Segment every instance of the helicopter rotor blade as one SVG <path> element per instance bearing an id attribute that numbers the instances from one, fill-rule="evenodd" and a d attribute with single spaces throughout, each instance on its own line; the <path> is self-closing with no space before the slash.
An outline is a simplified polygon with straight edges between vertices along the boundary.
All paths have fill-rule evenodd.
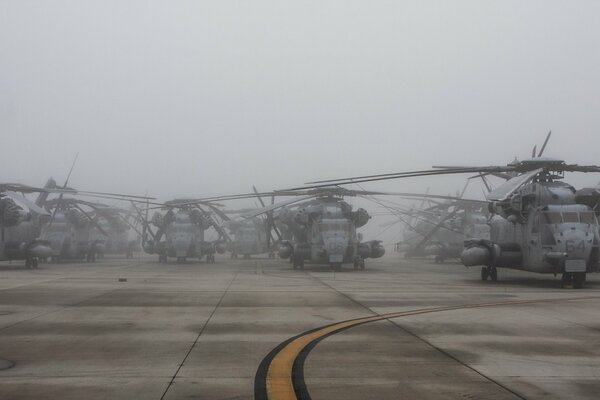
<path id="1" fill-rule="evenodd" d="M 544 170 L 543 168 L 539 168 L 534 170 L 524 173 L 513 178 L 509 180 L 505 183 L 494 190 L 487 195 L 487 199 L 493 201 L 502 201 L 506 200 L 516 191 L 520 188 L 534 179 L 538 174 Z"/>
<path id="2" fill-rule="evenodd" d="M 307 196 L 303 196 L 299 197 L 289 200 L 277 203 L 271 205 L 247 214 L 241 216 L 245 218 L 250 218 L 267 213 L 286 206 L 296 203 L 302 202 L 309 199 L 316 197 L 315 195 L 311 195 Z"/>
<path id="3" fill-rule="evenodd" d="M 15 192 L 11 191 L 4 191 L 3 194 L 18 203 L 20 203 L 27 207 L 31 210 L 41 215 L 49 216 L 50 215 L 48 211 L 40 207 L 30 200 L 19 194 Z"/>
<path id="4" fill-rule="evenodd" d="M 76 203 L 75 202 L 71 204 L 86 216 L 85 217 L 97 228 L 103 235 L 107 237 L 109 236 L 103 228 L 81 207 Z"/>
<path id="5" fill-rule="evenodd" d="M 551 130 L 550 130 L 546 137 L 546 138 L 537 156 L 538 158 L 542 156 L 548 142 L 551 136 Z M 535 153 L 534 156 L 535 158 Z"/>

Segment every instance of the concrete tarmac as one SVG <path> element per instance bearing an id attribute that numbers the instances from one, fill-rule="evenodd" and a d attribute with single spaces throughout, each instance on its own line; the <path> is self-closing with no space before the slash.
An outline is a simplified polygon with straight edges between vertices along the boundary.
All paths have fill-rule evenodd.
<path id="1" fill-rule="evenodd" d="M 310 330 L 358 318 L 416 310 L 430 310 L 426 313 L 374 320 L 324 336 L 303 352 L 301 381 L 311 399 L 597 399 L 600 389 L 600 274 L 590 274 L 584 290 L 560 289 L 559 277 L 499 269 L 499 282 L 480 282 L 478 269 L 454 264 L 438 265 L 429 260 L 405 260 L 394 254 L 380 260 L 367 260 L 366 271 L 355 271 L 348 265 L 342 273 L 308 265 L 304 271 L 294 270 L 284 260 L 217 258 L 216 264 L 197 262 L 159 264 L 154 257 L 145 256 L 132 260 L 109 258 L 93 263 L 41 264 L 39 270 L 26 270 L 21 263 L 0 263 L 0 368 L 13 366 L 0 371 L 0 399 L 255 399 L 255 385 L 261 385 L 260 364 L 280 343 Z M 270 369 L 271 390 L 277 377 L 288 372 Z M 443 306 L 457 306 L 450 310 L 431 310 Z M 490 304 L 486 307 L 463 308 L 463 306 Z"/>

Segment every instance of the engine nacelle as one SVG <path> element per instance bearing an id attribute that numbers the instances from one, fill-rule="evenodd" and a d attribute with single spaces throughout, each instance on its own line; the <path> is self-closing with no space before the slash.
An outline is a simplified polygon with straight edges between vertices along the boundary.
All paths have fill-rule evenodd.
<path id="1" fill-rule="evenodd" d="M 151 222 L 154 225 L 158 227 L 159 227 L 163 226 L 164 220 L 164 219 L 163 215 L 158 212 L 155 212 L 152 217 Z"/>
<path id="2" fill-rule="evenodd" d="M 29 214 L 20 207 L 11 199 L 7 198 L 0 200 L 0 226 L 9 227 L 16 226 L 21 222 L 28 219 Z"/>
<path id="3" fill-rule="evenodd" d="M 106 244 L 100 241 L 96 241 L 98 242 L 93 243 L 91 247 L 92 252 L 96 254 L 103 254 L 106 250 Z"/>
<path id="4" fill-rule="evenodd" d="M 575 195 L 575 203 L 580 204 L 586 205 L 591 208 L 596 210 L 598 205 L 600 204 L 600 190 L 596 188 L 584 188 L 577 191 Z"/>
<path id="5" fill-rule="evenodd" d="M 367 224 L 367 223 L 371 217 L 365 209 L 361 208 L 358 208 L 353 214 L 353 220 L 357 228 L 361 227 Z"/>
<path id="6" fill-rule="evenodd" d="M 280 258 L 285 259 L 289 258 L 293 253 L 293 247 L 291 243 L 286 241 L 283 241 L 279 246 L 278 250 L 278 254 Z"/>
<path id="7" fill-rule="evenodd" d="M 42 258 L 51 257 L 53 252 L 49 242 L 45 241 L 38 241 L 34 243 L 29 247 L 29 256 L 34 257 Z"/>
<path id="8" fill-rule="evenodd" d="M 143 250 L 148 254 L 154 254 L 155 252 L 155 244 L 153 240 L 148 240 L 143 243 Z"/>
<path id="9" fill-rule="evenodd" d="M 373 240 L 375 241 L 364 242 L 358 244 L 357 252 L 360 257 L 365 258 L 378 258 L 382 257 L 385 253 L 385 249 L 383 246 L 381 241 Z"/>
<path id="10" fill-rule="evenodd" d="M 469 240 L 465 242 L 465 248 L 461 254 L 461 260 L 465 266 L 475 266 L 480 265 L 506 267 L 517 267 L 521 265 L 522 259 L 522 251 L 518 243 L 497 244 L 487 240 Z"/>
<path id="11" fill-rule="evenodd" d="M 227 246 L 225 242 L 218 242 L 216 243 L 215 244 L 215 251 L 219 254 L 223 254 L 226 252 L 227 248 Z"/>

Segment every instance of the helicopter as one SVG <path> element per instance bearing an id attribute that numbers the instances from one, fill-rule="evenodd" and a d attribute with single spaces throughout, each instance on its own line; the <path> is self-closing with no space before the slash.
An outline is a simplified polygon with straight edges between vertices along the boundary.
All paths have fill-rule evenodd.
<path id="1" fill-rule="evenodd" d="M 401 178 L 438 175 L 472 173 L 502 177 L 507 181 L 487 194 L 490 231 L 490 239 L 474 238 L 465 241 L 465 248 L 461 254 L 461 261 L 466 266 L 481 266 L 481 279 L 497 281 L 497 268 L 509 268 L 541 273 L 562 274 L 562 287 L 583 288 L 587 272 L 597 272 L 600 268 L 600 236 L 597 216 L 600 212 L 600 187 L 577 189 L 563 181 L 565 172 L 599 173 L 600 166 L 569 164 L 562 160 L 542 157 L 550 136 L 550 132 L 537 156 L 535 146 L 532 152 L 532 158 L 502 166 L 467 167 L 459 166 L 434 166 L 435 169 L 374 175 L 310 182 L 304 187 L 290 190 L 303 190 L 322 187 Z"/>
<path id="2" fill-rule="evenodd" d="M 405 210 L 393 209 L 399 221 L 404 223 L 406 227 L 403 241 L 395 244 L 396 251 L 403 253 L 405 258 L 435 256 L 435 263 L 443 263 L 448 258 L 454 258 L 459 259 L 463 249 L 465 239 L 474 238 L 489 239 L 490 230 L 488 223 L 487 201 L 464 199 L 461 195 L 456 197 L 425 194 L 402 193 L 402 195 L 409 198 L 413 197 L 425 199 L 445 199 L 445 202 L 437 202 L 432 206 L 419 210 Z"/>
<path id="3" fill-rule="evenodd" d="M 39 234 L 40 218 L 49 217 L 49 213 L 37 204 L 44 201 L 51 189 L 52 183 L 50 180 L 43 189 L 19 184 L 0 184 L 0 261 L 25 260 L 26 268 L 37 268 L 39 259 L 50 255 L 51 250 L 48 242 L 38 239 Z M 39 193 L 38 198 L 35 203 L 25 197 L 24 193 Z"/>
<path id="4" fill-rule="evenodd" d="M 180 263 L 192 257 L 200 259 L 205 256 L 208 263 L 215 263 L 215 253 L 223 254 L 226 250 L 226 243 L 232 240 L 215 217 L 216 213 L 224 222 L 230 219 L 213 204 L 192 199 L 174 199 L 163 204 L 160 208 L 168 210 L 163 214 L 156 211 L 150 221 L 148 217 L 148 207 L 146 207 L 146 213 L 143 217 L 142 246 L 145 252 L 149 254 L 158 254 L 159 262 L 166 263 L 169 257 L 176 258 Z M 205 240 L 205 231 L 212 227 L 220 237 L 216 240 L 212 241 Z M 142 217 L 142 212 L 137 208 L 138 214 Z M 205 210 L 202 206 L 208 207 L 211 211 Z M 156 231 L 152 229 L 151 225 L 155 225 Z"/>
<path id="5" fill-rule="evenodd" d="M 268 253 L 269 258 L 274 258 L 275 254 L 269 238 L 270 230 L 265 220 L 256 217 L 246 219 L 229 221 L 225 225 L 232 235 L 232 239 L 228 244 L 228 249 L 231 253 L 231 258 L 238 258 L 238 255 L 242 255 L 244 259 L 250 259 L 252 255 L 256 255 Z"/>
<path id="6" fill-rule="evenodd" d="M 270 211 L 261 216 L 243 219 L 234 219 L 225 223 L 232 236 L 232 240 L 227 244 L 232 258 L 237 258 L 239 254 L 243 255 L 244 259 L 249 259 L 253 255 L 257 255 L 267 253 L 269 258 L 275 258 L 275 252 L 283 235 L 279 232 L 283 229 L 282 225 L 277 223 L 274 217 L 274 211 Z M 227 213 L 232 214 L 242 214 L 252 212 L 254 209 L 243 209 L 241 210 L 228 210 Z M 253 190 L 262 207 L 267 207 L 255 186 L 253 186 Z M 274 196 L 271 196 L 271 204 L 274 204 Z"/>
<path id="7" fill-rule="evenodd" d="M 99 249 L 97 256 L 102 259 L 106 255 L 125 255 L 126 258 L 133 258 L 134 252 L 139 251 L 140 247 L 139 243 L 142 235 L 135 224 L 136 220 L 133 215 L 133 208 L 127 211 L 119 207 L 97 204 L 93 211 L 92 217 L 108 236 L 107 236 L 95 226 L 93 226 L 90 235 L 91 241 L 98 242 L 103 244 L 103 248 Z M 130 240 L 130 230 L 134 230 L 137 235 L 137 239 Z"/>
<path id="8" fill-rule="evenodd" d="M 279 243 L 278 254 L 281 259 L 290 259 L 294 269 L 304 268 L 305 260 L 315 264 L 328 264 L 332 270 L 340 270 L 344 263 L 353 263 L 355 269 L 365 269 L 365 258 L 375 258 L 382 257 L 386 251 L 381 242 L 376 240 L 366 242 L 360 241 L 356 229 L 362 227 L 369 221 L 370 217 L 366 210 L 360 208 L 353 212 L 352 205 L 344 201 L 344 197 L 349 196 L 372 195 L 385 193 L 354 190 L 335 187 L 329 187 L 306 191 L 277 191 L 268 193 L 273 196 L 300 196 L 294 199 L 276 203 L 245 215 L 250 218 L 278 210 L 277 221 L 285 227 L 287 232 L 281 239 Z"/>
<path id="9" fill-rule="evenodd" d="M 52 217 L 48 223 L 42 226 L 40 238 L 49 243 L 52 250 L 50 256 L 52 262 L 59 262 L 63 260 L 79 260 L 84 259 L 88 262 L 95 262 L 99 254 L 104 253 L 106 240 L 109 235 L 94 217 L 93 212 L 85 209 L 97 210 L 105 206 L 73 198 L 59 198 L 44 202 L 45 207 L 52 212 Z M 102 233 L 102 239 L 93 233 L 94 229 Z"/>

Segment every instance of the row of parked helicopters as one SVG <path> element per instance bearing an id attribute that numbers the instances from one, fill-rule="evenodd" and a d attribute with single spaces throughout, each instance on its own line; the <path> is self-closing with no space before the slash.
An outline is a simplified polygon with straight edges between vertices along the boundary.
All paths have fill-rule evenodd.
<path id="1" fill-rule="evenodd" d="M 108 193 L 80 192 L 50 184 L 41 189 L 7 184 L 1 186 L 2 259 L 25 259 L 32 267 L 39 258 L 61 258 L 85 257 L 90 260 L 111 248 L 131 254 L 137 248 L 123 236 L 109 245 L 108 237 L 117 237 L 108 232 L 134 230 L 141 239 L 143 250 L 158 257 L 160 262 L 206 257 L 207 262 L 214 262 L 214 255 L 229 250 L 233 257 L 264 253 L 290 260 L 294 268 L 303 268 L 306 261 L 331 266 L 334 270 L 349 262 L 357 270 L 365 267 L 365 259 L 382 257 L 385 251 L 381 241 L 363 241 L 356 229 L 365 225 L 371 217 L 364 208 L 354 209 L 345 199 L 358 196 L 374 201 L 389 210 L 407 225 L 404 240 L 395 246 L 407 256 L 435 255 L 438 263 L 456 256 L 467 266 L 481 266 L 481 280 L 497 280 L 497 268 L 511 268 L 543 273 L 562 274 L 562 284 L 582 288 L 587 272 L 598 271 L 600 260 L 600 236 L 597 216 L 600 212 L 600 190 L 597 186 L 578 190 L 564 181 L 564 172 L 600 172 L 600 166 L 584 166 L 542 157 L 550 137 L 549 133 L 539 152 L 534 148 L 531 159 L 495 166 L 439 166 L 432 169 L 310 182 L 301 187 L 269 192 L 258 192 L 190 199 L 178 199 L 158 204 L 153 198 Z M 453 196 L 407 193 L 395 193 L 349 189 L 344 186 L 376 181 L 449 174 L 469 174 L 483 182 L 487 191 L 486 200 L 464 198 L 463 193 Z M 102 205 L 65 196 L 75 194 L 127 200 L 132 204 L 128 210 L 115 210 Z M 417 211 L 399 207 L 379 197 L 388 195 L 422 199 L 422 207 Z M 262 205 L 256 209 L 227 211 L 222 208 L 224 202 L 250 198 L 258 199 Z M 489 176 L 505 180 L 495 189 L 488 182 Z M 22 193 L 39 192 L 35 203 L 26 199 Z M 205 234 L 211 228 L 218 237 L 209 240 Z M 47 200 L 50 193 L 56 193 L 59 198 Z"/>
<path id="2" fill-rule="evenodd" d="M 303 268 L 305 261 L 328 264 L 334 269 L 340 269 L 343 263 L 352 262 L 356 269 L 365 269 L 364 258 L 383 256 L 385 250 L 379 241 L 361 242 L 355 229 L 366 224 L 370 217 L 364 209 L 352 210 L 352 206 L 343 200 L 343 196 L 355 196 L 358 192 L 338 188 L 305 192 L 270 192 L 271 204 L 265 207 L 262 194 L 254 189 L 254 193 L 220 197 L 219 201 L 252 197 L 258 198 L 263 208 L 226 211 L 213 199 L 177 199 L 158 204 L 154 198 L 110 193 L 83 192 L 67 187 L 67 182 L 60 188 L 52 178 L 43 188 L 12 184 L 0 184 L 0 226 L 2 242 L 0 260 L 25 260 L 27 267 L 37 267 L 39 260 L 81 260 L 94 261 L 105 254 L 124 254 L 129 258 L 138 250 L 140 241 L 145 252 L 158 255 L 159 262 L 166 262 L 170 259 L 184 261 L 190 258 L 206 258 L 207 262 L 214 263 L 216 254 L 229 250 L 234 258 L 241 255 L 245 258 L 264 253 L 290 260 L 295 268 Z M 89 196 L 127 201 L 131 204 L 127 209 L 84 200 L 79 196 Z M 285 195 L 294 199 L 274 205 L 274 198 Z M 35 203 L 26 198 L 25 193 L 37 193 Z M 206 237 L 210 228 L 213 238 Z"/>

